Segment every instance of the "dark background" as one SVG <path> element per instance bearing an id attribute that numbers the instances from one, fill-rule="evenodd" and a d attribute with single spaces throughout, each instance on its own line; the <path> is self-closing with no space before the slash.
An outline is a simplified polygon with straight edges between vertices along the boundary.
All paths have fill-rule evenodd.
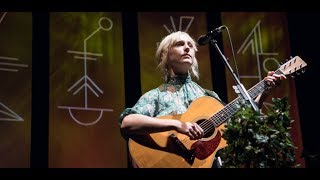
<path id="1" fill-rule="evenodd" d="M 32 125 L 31 158 L 31 168 L 48 168 L 48 124 L 49 88 L 49 12 L 54 11 L 119 11 L 123 12 L 123 22 L 127 23 L 128 27 L 136 27 L 131 25 L 135 24 L 134 13 L 140 11 L 201 11 L 208 12 L 213 11 L 217 12 L 228 11 L 278 11 L 287 13 L 288 27 L 291 51 L 292 56 L 298 55 L 308 64 L 306 72 L 301 76 L 295 79 L 296 85 L 298 104 L 303 142 L 303 155 L 306 161 L 306 168 L 320 168 L 320 144 L 318 132 L 319 132 L 320 119 L 318 116 L 318 104 L 319 100 L 318 89 L 318 85 L 320 74 L 320 66 L 318 58 L 320 37 L 320 12 L 317 12 L 317 4 L 308 1 L 288 3 L 284 1 L 262 1 L 256 2 L 246 1 L 208 2 L 210 1 L 196 2 L 180 1 L 173 4 L 174 1 L 160 1 L 149 3 L 135 2 L 109 1 L 90 1 L 86 2 L 80 1 L 60 0 L 44 2 L 11 0 L 13 1 L 1 2 L 0 11 L 28 11 L 33 12 L 33 61 L 32 94 L 33 98 L 32 103 Z M 127 28 L 124 32 L 124 48 L 129 46 L 127 41 L 137 41 L 137 37 L 131 35 L 136 34 L 136 30 Z M 140 94 L 136 93 L 126 100 L 126 104 L 130 105 L 137 100 Z M 139 68 L 135 61 L 126 61 L 125 55 L 125 68 L 132 67 Z M 125 79 L 140 79 L 138 73 L 130 72 L 131 75 L 126 74 Z M 125 53 L 137 58 L 137 49 L 130 49 Z M 139 90 L 138 83 L 136 87 L 131 87 L 132 89 Z M 126 90 L 126 94 L 131 89 Z M 48 58 L 47 62 L 44 57 Z"/>
<path id="2" fill-rule="evenodd" d="M 304 150 L 304 155 L 306 162 L 306 167 L 320 167 L 320 144 L 318 130 L 320 124 L 319 117 L 317 113 L 318 109 L 317 102 L 319 102 L 319 97 L 317 94 L 318 90 L 317 85 L 319 81 L 320 73 L 320 65 L 318 57 L 318 51 L 319 53 L 318 45 L 320 38 L 319 32 L 320 28 L 319 23 L 320 13 L 310 13 L 308 12 L 294 13 L 288 12 L 288 25 L 291 49 L 292 55 L 300 55 L 306 62 L 308 64 L 306 72 L 300 77 L 296 79 L 297 96 L 300 118 Z"/>

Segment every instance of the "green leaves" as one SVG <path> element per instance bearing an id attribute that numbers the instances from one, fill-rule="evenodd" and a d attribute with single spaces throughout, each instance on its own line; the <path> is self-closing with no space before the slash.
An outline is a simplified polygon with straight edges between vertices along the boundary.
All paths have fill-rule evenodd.
<path id="1" fill-rule="evenodd" d="M 222 149 L 218 152 L 223 162 L 222 167 L 237 168 L 235 167 L 256 168 L 275 168 L 292 167 L 295 162 L 294 155 L 296 147 L 293 145 L 290 133 L 290 126 L 293 121 L 289 116 L 289 107 L 287 97 L 281 98 L 272 98 L 273 105 L 272 108 L 267 109 L 266 116 L 260 112 L 254 111 L 251 106 L 243 104 L 239 106 L 239 110 L 235 114 L 227 123 L 224 131 L 222 137 L 228 142 L 228 146 Z"/>

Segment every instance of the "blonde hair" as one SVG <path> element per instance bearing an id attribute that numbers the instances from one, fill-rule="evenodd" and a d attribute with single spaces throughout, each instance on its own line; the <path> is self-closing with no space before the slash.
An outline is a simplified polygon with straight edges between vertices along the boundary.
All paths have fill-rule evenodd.
<path id="1" fill-rule="evenodd" d="M 176 42 L 180 40 L 180 36 L 183 35 L 185 35 L 190 38 L 190 41 L 196 53 L 198 50 L 196 44 L 196 42 L 194 40 L 188 33 L 180 31 L 178 31 L 170 34 L 163 38 L 158 47 L 156 53 L 156 59 L 158 64 L 157 68 L 159 69 L 162 74 L 165 81 L 167 81 L 168 78 L 170 74 L 169 75 L 168 66 L 168 53 L 170 49 Z M 189 71 L 190 74 L 198 79 L 199 79 L 199 75 L 198 64 L 196 57 L 193 57 L 193 62 Z"/>

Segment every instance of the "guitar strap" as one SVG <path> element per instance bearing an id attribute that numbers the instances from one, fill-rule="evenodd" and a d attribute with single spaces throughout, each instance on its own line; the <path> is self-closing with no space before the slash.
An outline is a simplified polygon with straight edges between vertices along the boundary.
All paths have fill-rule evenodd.
<path id="1" fill-rule="evenodd" d="M 205 90 L 206 95 L 210 96 L 216 99 L 221 103 L 224 105 L 226 105 L 226 103 L 221 100 L 217 94 L 213 91 L 203 88 L 204 92 Z"/>

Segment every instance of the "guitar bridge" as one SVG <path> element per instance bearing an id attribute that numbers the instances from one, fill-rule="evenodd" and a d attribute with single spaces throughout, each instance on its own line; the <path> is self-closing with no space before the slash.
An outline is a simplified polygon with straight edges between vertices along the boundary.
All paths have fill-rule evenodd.
<path id="1" fill-rule="evenodd" d="M 191 149 L 192 150 L 188 150 L 180 140 L 173 134 L 172 133 L 169 137 L 169 138 L 174 145 L 177 154 L 181 156 L 190 164 L 192 164 L 194 162 L 195 154 L 195 150 Z"/>

